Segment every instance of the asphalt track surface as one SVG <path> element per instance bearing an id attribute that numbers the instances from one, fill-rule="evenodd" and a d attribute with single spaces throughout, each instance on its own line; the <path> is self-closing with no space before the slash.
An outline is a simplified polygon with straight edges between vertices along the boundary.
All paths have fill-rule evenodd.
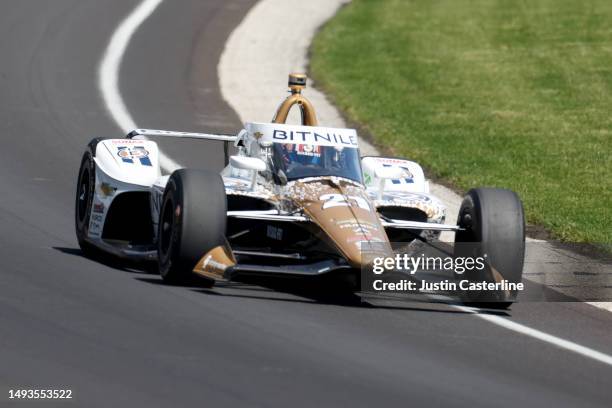
<path id="1" fill-rule="evenodd" d="M 440 304 L 383 301 L 362 303 L 351 297 L 319 296 L 317 286 L 266 282 L 226 284 L 211 290 L 199 286 L 173 287 L 161 284 L 157 276 L 139 268 L 81 257 L 74 234 L 73 213 L 74 185 L 83 148 L 91 137 L 120 135 L 105 110 L 95 80 L 101 55 L 115 27 L 138 2 L 131 1 L 58 0 L 3 2 L 0 11 L 0 330 L 0 406 L 245 406 L 372 406 L 376 405 L 481 406 L 611 406 L 611 366 L 495 325 L 469 313 Z M 240 127 L 237 117 L 220 99 L 215 69 L 226 37 L 252 5 L 252 0 L 222 1 L 183 0 L 163 3 L 135 34 L 120 70 L 121 93 L 139 126 L 183 130 L 233 132 Z M 508 314 L 509 319 L 611 355 L 612 314 L 583 303 L 517 303 Z M 221 164 L 221 149 L 209 144 L 180 143 L 161 146 L 169 156 L 191 166 L 218 168 Z M 8 388 L 72 388 L 74 398 L 69 401 L 8 401 Z"/>

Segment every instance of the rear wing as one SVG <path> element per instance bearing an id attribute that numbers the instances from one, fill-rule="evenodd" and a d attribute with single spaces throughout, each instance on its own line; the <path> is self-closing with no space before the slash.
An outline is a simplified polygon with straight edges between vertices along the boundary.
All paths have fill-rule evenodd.
<path id="1" fill-rule="evenodd" d="M 216 140 L 224 142 L 224 149 L 225 165 L 227 165 L 229 161 L 229 150 L 230 144 L 235 143 L 238 137 L 235 135 L 213 134 L 190 132 L 171 131 L 165 130 L 141 129 L 135 129 L 126 135 L 126 139 L 146 139 L 149 137 L 167 137 L 189 139 Z"/>

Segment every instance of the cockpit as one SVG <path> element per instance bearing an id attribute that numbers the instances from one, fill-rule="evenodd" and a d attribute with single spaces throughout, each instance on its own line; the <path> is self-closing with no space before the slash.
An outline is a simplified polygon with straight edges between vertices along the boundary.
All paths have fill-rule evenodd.
<path id="1" fill-rule="evenodd" d="M 280 175 L 288 181 L 310 177 L 336 176 L 349 179 L 359 183 L 363 183 L 360 162 L 359 149 L 354 147 L 307 144 L 281 143 L 276 142 L 270 146 L 271 151 L 269 163 L 271 164 L 273 173 Z"/>

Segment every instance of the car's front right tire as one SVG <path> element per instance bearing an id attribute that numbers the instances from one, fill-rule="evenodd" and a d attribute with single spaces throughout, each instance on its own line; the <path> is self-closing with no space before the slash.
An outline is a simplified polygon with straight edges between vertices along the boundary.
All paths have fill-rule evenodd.
<path id="1" fill-rule="evenodd" d="M 189 169 L 181 169 L 176 171 L 170 176 L 163 195 L 158 228 L 158 260 L 159 272 L 165 282 L 174 284 L 183 283 L 191 278 L 193 269 L 197 263 L 207 252 L 216 247 L 224 244 L 225 238 L 227 205 L 224 185 L 219 174 L 205 171 Z"/>
<path id="2" fill-rule="evenodd" d="M 525 249 L 525 222 L 523 206 L 517 194 L 507 189 L 491 188 L 478 188 L 469 190 L 463 201 L 459 213 L 457 223 L 463 230 L 456 232 L 455 243 L 455 257 L 481 258 L 486 260 L 484 268 L 472 270 L 457 278 L 477 282 L 499 282 L 503 279 L 516 285 L 522 281 L 522 277 Z M 464 293 L 465 303 L 473 306 L 506 309 L 516 300 L 518 293 L 515 289 L 510 291 L 500 291 L 480 292 L 473 294 Z"/>

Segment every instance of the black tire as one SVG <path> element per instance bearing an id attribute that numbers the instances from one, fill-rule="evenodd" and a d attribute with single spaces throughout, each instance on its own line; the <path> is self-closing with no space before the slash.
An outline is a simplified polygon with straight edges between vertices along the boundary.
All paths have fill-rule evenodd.
<path id="1" fill-rule="evenodd" d="M 159 272 L 165 282 L 175 284 L 184 283 L 193 277 L 192 270 L 199 260 L 210 250 L 225 243 L 226 219 L 226 211 L 227 205 L 224 185 L 219 174 L 204 171 L 188 169 L 181 169 L 174 172 L 170 177 L 163 196 L 159 222 L 158 239 L 158 258 Z M 212 280 L 207 280 L 208 284 L 212 284 Z"/>
<path id="2" fill-rule="evenodd" d="M 459 279 L 467 279 L 473 281 L 495 282 L 501 278 L 513 283 L 521 283 L 525 249 L 525 224 L 523 206 L 517 194 L 510 190 L 493 188 L 477 188 L 469 191 L 462 202 L 456 224 L 465 229 L 456 233 L 455 244 L 455 256 L 486 257 L 485 268 L 478 270 L 467 271 L 462 275 L 455 275 Z M 473 293 L 465 296 L 466 302 L 480 307 L 501 308 L 508 308 L 516 299 L 518 292 L 514 291 L 506 292 L 500 291 L 491 293 L 483 293 L 475 297 Z"/>
<path id="3" fill-rule="evenodd" d="M 95 189 L 95 164 L 94 159 L 97 144 L 103 138 L 94 138 L 88 145 L 83 155 L 80 166 L 77 181 L 75 201 L 75 224 L 76 234 L 79 246 L 85 255 L 90 256 L 97 255 L 96 248 L 85 240 L 88 234 L 91 211 Z"/>

